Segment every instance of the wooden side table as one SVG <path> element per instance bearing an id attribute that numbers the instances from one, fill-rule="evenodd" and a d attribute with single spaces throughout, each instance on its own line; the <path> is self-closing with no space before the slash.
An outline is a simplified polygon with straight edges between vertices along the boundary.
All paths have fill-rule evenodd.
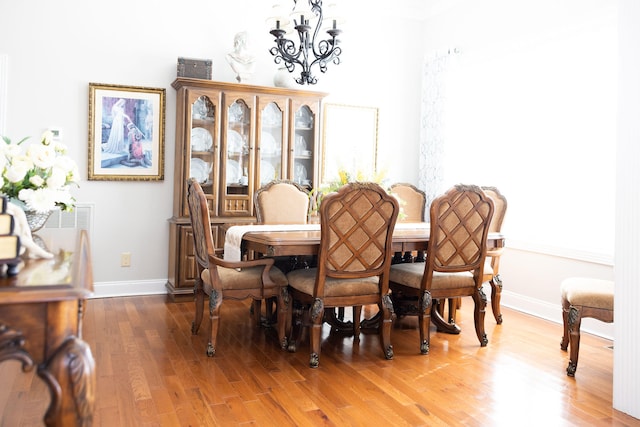
<path id="1" fill-rule="evenodd" d="M 0 362 L 11 359 L 20 361 L 24 372 L 37 368 L 37 373 L 50 388 L 51 402 L 44 417 L 46 426 L 87 426 L 92 424 L 96 385 L 94 361 L 90 348 L 82 339 L 83 301 L 93 293 L 92 265 L 88 237 L 85 230 L 59 229 L 45 229 L 38 232 L 38 239 L 55 255 L 53 259 L 23 260 L 17 275 L 8 277 L 4 271 L 0 277 Z"/>

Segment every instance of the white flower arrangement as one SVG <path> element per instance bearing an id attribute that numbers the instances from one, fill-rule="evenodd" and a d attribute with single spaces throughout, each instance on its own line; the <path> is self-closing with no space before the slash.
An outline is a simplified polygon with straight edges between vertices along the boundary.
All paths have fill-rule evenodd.
<path id="1" fill-rule="evenodd" d="M 39 143 L 32 143 L 26 148 L 21 144 L 29 138 L 27 137 L 14 144 L 6 135 L 2 137 L 5 144 L 0 143 L 0 162 L 1 182 L 0 193 L 15 201 L 25 204 L 25 209 L 45 213 L 58 207 L 65 211 L 71 211 L 75 205 L 75 201 L 70 192 L 71 185 L 77 185 L 78 173 L 78 166 L 71 158 L 66 155 L 66 145 L 53 140 L 53 134 L 47 130 L 42 136 Z"/>

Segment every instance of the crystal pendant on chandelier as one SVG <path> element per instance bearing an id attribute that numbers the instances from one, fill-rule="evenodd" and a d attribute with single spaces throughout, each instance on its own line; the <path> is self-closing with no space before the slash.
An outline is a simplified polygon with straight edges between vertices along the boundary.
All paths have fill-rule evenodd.
<path id="1" fill-rule="evenodd" d="M 301 69 L 300 77 L 293 78 L 299 84 L 317 84 L 317 79 L 312 72 L 312 67 L 317 65 L 324 74 L 329 63 L 339 64 L 342 51 L 338 44 L 341 31 L 337 26 L 343 22 L 331 11 L 335 10 L 335 4 L 328 4 L 323 13 L 322 0 L 294 0 L 294 8 L 288 17 L 281 5 L 275 5 L 273 14 L 268 21 L 272 26 L 270 32 L 275 38 L 276 45 L 269 50 L 273 56 L 275 64 L 283 64 L 289 73 L 293 73 L 298 64 Z M 291 30 L 291 24 L 299 38 L 299 43 L 286 37 Z M 325 30 L 329 37 L 325 39 L 320 39 L 320 30 Z M 327 27 L 322 23 L 328 23 Z"/>

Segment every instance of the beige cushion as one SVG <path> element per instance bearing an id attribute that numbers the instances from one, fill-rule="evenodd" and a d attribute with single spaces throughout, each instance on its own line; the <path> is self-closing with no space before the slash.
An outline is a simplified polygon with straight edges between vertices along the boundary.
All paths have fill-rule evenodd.
<path id="1" fill-rule="evenodd" d="M 403 263 L 401 264 L 395 264 L 391 266 L 390 275 L 390 282 L 397 283 L 411 288 L 420 289 L 422 279 L 425 269 L 425 263 Z M 472 272 L 464 272 L 450 273 L 434 272 L 432 282 L 432 289 L 453 289 L 474 286 L 474 281 Z"/>
<path id="2" fill-rule="evenodd" d="M 561 295 L 563 300 L 567 300 L 571 305 L 613 310 L 614 306 L 614 281 L 589 278 L 573 277 L 564 280 L 561 285 Z"/>
<path id="3" fill-rule="evenodd" d="M 326 278 L 324 295 L 332 297 L 339 296 L 364 295 L 375 294 L 379 292 L 379 278 L 375 276 L 371 277 L 354 279 L 346 279 Z M 287 278 L 291 287 L 299 291 L 309 295 L 313 295 L 317 272 L 317 268 L 310 268 L 308 269 L 302 269 L 294 270 L 287 274 Z"/>
<path id="4" fill-rule="evenodd" d="M 219 277 L 222 283 L 223 289 L 230 289 L 234 290 L 245 289 L 254 289 L 262 287 L 262 278 L 263 266 L 255 266 L 257 267 L 242 268 L 239 272 L 237 269 L 229 268 L 217 267 Z M 287 278 L 281 270 L 272 265 L 270 272 L 270 277 L 276 286 L 287 286 Z M 201 277 L 205 284 L 211 287 L 211 282 L 208 268 L 202 272 Z"/>

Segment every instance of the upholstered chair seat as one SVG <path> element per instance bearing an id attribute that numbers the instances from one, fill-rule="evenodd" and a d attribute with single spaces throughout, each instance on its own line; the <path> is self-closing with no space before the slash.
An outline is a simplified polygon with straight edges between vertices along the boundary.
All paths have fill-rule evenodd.
<path id="1" fill-rule="evenodd" d="M 424 271 L 424 264 L 418 263 L 409 263 L 405 264 L 394 265 L 390 272 L 390 282 L 403 283 L 405 286 L 420 290 L 422 279 L 422 275 Z M 467 271 L 463 272 L 445 273 L 434 271 L 432 281 L 432 289 L 453 289 L 463 287 L 473 286 L 474 282 L 474 278 L 472 273 Z"/>
<path id="2" fill-rule="evenodd" d="M 359 295 L 368 295 L 378 292 L 379 284 L 378 277 L 367 277 L 359 279 L 345 279 L 328 277 L 325 282 L 324 296 L 333 297 Z M 301 292 L 308 294 L 312 294 L 315 286 L 317 269 L 300 269 L 290 272 L 288 275 L 291 287 Z"/>
<path id="3" fill-rule="evenodd" d="M 220 282 L 224 283 L 225 290 L 242 290 L 261 289 L 262 285 L 262 277 L 264 266 L 242 268 L 242 269 L 217 267 L 216 271 Z M 270 271 L 270 278 L 276 287 L 287 286 L 288 282 L 285 275 L 280 269 L 272 268 Z M 211 289 L 211 277 L 209 269 L 204 269 L 200 275 L 206 289 Z M 261 291 L 256 293 L 253 298 L 260 298 Z"/>
<path id="4" fill-rule="evenodd" d="M 563 312 L 563 327 L 564 331 L 560 349 L 566 351 L 570 345 L 570 358 L 567 370 L 567 375 L 573 377 L 577 369 L 580 341 L 580 328 L 582 318 L 590 317 L 608 323 L 612 323 L 614 315 L 614 282 L 607 280 L 582 277 L 572 277 L 564 280 L 561 285 L 561 297 Z"/>

